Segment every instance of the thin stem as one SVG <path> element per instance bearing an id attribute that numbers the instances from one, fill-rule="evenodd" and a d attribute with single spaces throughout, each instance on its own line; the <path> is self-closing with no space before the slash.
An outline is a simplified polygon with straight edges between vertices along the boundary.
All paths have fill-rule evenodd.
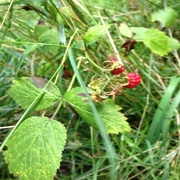
<path id="1" fill-rule="evenodd" d="M 106 32 L 112 47 L 114 51 L 117 56 L 117 58 L 120 64 L 123 65 L 124 65 L 120 56 L 117 49 L 111 36 L 107 28 L 106 31 Z M 97 11 L 98 14 L 100 18 L 103 25 L 106 25 L 99 11 Z"/>
<path id="2" fill-rule="evenodd" d="M 60 101 L 60 104 L 59 102 L 58 106 L 55 111 L 51 119 L 55 119 L 54 118 L 58 112 L 62 105 L 62 101 Z M 76 76 L 75 74 L 74 74 L 71 81 L 69 86 L 66 92 L 68 92 L 72 87 L 74 83 Z M 78 63 L 77 67 L 79 68 L 81 63 L 81 59 Z"/>
<path id="3" fill-rule="evenodd" d="M 65 52 L 62 60 L 61 63 L 55 72 L 45 86 L 44 89 L 46 89 L 49 84 L 59 71 L 64 64 L 65 63 L 68 52 L 69 49 L 72 42 L 74 38 L 74 37 L 78 31 L 80 29 L 76 29 L 74 33 L 71 37 L 69 41 Z"/>
<path id="4" fill-rule="evenodd" d="M 102 72 L 105 71 L 104 68 L 102 68 L 92 61 L 90 57 L 89 57 L 87 52 L 85 50 L 85 55 L 88 60 L 91 64 L 97 68 Z"/>

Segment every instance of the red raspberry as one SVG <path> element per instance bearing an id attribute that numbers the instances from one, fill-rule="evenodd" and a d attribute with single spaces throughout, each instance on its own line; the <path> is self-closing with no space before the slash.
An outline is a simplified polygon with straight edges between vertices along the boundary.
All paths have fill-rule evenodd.
<path id="1" fill-rule="evenodd" d="M 112 70 L 111 69 L 111 74 L 116 75 L 121 74 L 125 69 L 126 68 L 122 65 L 120 65 L 120 66 Z"/>
<path id="2" fill-rule="evenodd" d="M 140 75 L 136 73 L 128 73 L 127 75 L 129 80 L 129 84 L 126 86 L 124 87 L 129 88 L 133 88 L 137 86 L 141 81 L 141 79 L 142 79 Z"/>
<path id="3" fill-rule="evenodd" d="M 108 57 L 110 61 L 109 63 L 109 67 L 113 70 L 111 70 L 111 74 L 116 75 L 121 74 L 125 69 L 125 67 L 121 64 L 118 62 L 118 58 L 114 55 L 111 55 Z"/>

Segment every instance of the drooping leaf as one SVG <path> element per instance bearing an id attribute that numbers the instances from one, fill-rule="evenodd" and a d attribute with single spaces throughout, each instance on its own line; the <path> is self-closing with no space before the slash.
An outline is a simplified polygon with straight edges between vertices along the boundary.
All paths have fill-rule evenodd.
<path id="1" fill-rule="evenodd" d="M 146 46 L 151 49 L 151 51 L 161 56 L 168 55 L 166 54 L 170 51 L 169 44 L 169 40 L 168 36 L 166 36 L 164 32 L 162 32 L 157 29 L 150 29 L 146 31 L 143 35 L 143 41 Z"/>
<path id="2" fill-rule="evenodd" d="M 132 38 L 133 34 L 130 28 L 131 27 L 127 27 L 129 26 L 125 23 L 121 23 L 119 27 L 119 30 L 122 35 L 129 38 Z"/>
<path id="3" fill-rule="evenodd" d="M 138 42 L 133 39 L 129 39 L 120 47 L 123 48 L 124 48 L 126 53 L 127 53 L 131 50 L 135 48 L 135 46 L 137 43 Z"/>
<path id="4" fill-rule="evenodd" d="M 84 40 L 87 44 L 91 44 L 95 42 L 101 38 L 106 34 L 106 30 L 111 26 L 109 25 L 95 25 L 97 26 L 90 27 L 86 33 L 85 34 L 83 40 L 84 38 Z"/>
<path id="5" fill-rule="evenodd" d="M 23 107 L 21 108 L 27 109 L 35 99 L 43 90 L 44 87 L 47 82 L 48 81 L 42 78 L 32 77 L 33 78 L 25 77 L 20 78 L 22 79 L 14 80 L 13 83 L 12 87 L 8 90 L 8 92 L 13 99 Z M 40 110 L 45 109 L 51 106 L 55 103 L 60 99 L 60 92 L 57 86 L 50 82 L 50 83 L 46 89 L 46 93 L 43 98 L 39 104 L 36 108 L 36 110 Z"/>
<path id="6" fill-rule="evenodd" d="M 29 118 L 22 122 L 12 135 L 8 141 L 7 144 L 8 149 L 5 152 L 5 159 L 9 166 L 9 171 L 15 175 L 15 176 L 19 176 L 19 180 L 41 180 L 39 179 L 47 180 L 51 180 L 56 173 L 56 170 L 59 168 L 63 150 L 65 145 L 66 137 L 66 130 L 64 126 L 59 122 L 55 120 L 49 119 L 45 117 L 39 117 L 36 116 Z"/>
<path id="7" fill-rule="evenodd" d="M 44 32 L 44 33 L 39 36 L 38 41 L 39 42 L 45 44 L 41 47 L 40 48 L 41 52 L 45 53 L 46 54 L 56 54 L 58 50 L 59 47 L 58 46 L 60 43 L 60 39 L 58 31 L 55 29 L 51 29 Z"/>
<path id="8" fill-rule="evenodd" d="M 121 113 L 119 112 L 121 109 L 121 107 L 120 107 L 114 103 L 114 101 L 110 99 L 108 99 L 104 101 L 96 104 L 96 107 L 104 125 L 108 133 L 116 134 L 121 133 L 129 132 L 130 131 L 130 127 L 128 123 L 126 121 L 127 118 Z M 93 114 L 87 98 L 83 93 L 81 88 L 79 87 L 75 88 L 74 88 L 70 91 L 66 93 L 64 97 L 69 104 L 73 107 L 82 118 L 82 119 L 93 127 L 98 128 L 94 114 Z"/>
<path id="9" fill-rule="evenodd" d="M 174 25 L 176 21 L 178 15 L 174 9 L 170 8 L 165 8 L 167 9 L 159 10 L 159 11 L 152 14 L 151 17 L 152 21 L 160 21 L 163 25 L 165 27 L 169 27 Z"/>

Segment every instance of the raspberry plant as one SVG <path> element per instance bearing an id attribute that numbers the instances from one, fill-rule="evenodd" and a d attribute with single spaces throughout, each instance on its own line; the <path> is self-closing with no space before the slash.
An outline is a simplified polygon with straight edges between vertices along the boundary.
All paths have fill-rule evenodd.
<path id="1" fill-rule="evenodd" d="M 100 15 L 102 12 L 98 14 L 99 18 L 97 22 L 92 15 L 91 18 L 92 22 L 88 22 L 90 15 L 84 4 L 82 5 L 78 2 L 77 6 L 83 9 L 82 12 L 77 9 L 72 2 L 68 1 L 61 7 L 51 1 L 44 5 L 32 2 L 32 4 L 26 3 L 24 8 L 29 8 L 37 14 L 39 13 L 42 19 L 37 19 L 37 23 L 33 28 L 29 27 L 27 32 L 28 38 L 21 34 L 21 41 L 8 43 L 13 43 L 22 44 L 24 50 L 20 58 L 12 85 L 8 91 L 8 93 L 21 107 L 25 111 L 15 126 L 1 145 L 1 151 L 6 145 L 7 149 L 4 152 L 6 162 L 9 164 L 9 172 L 22 179 L 53 179 L 60 164 L 67 139 L 67 132 L 66 127 L 56 115 L 60 109 L 72 108 L 81 118 L 85 122 L 90 126 L 99 130 L 103 140 L 107 143 L 106 147 L 112 166 L 112 172 L 116 169 L 114 161 L 116 158 L 110 142 L 108 141 L 107 134 L 116 134 L 114 135 L 129 133 L 131 128 L 127 121 L 127 117 L 121 112 L 122 107 L 117 104 L 115 100 L 119 96 L 124 97 L 123 91 L 127 88 L 141 88 L 140 82 L 144 81 L 144 71 L 138 71 L 138 65 L 128 61 L 132 58 L 128 55 L 132 52 L 136 55 L 136 46 L 141 45 L 157 56 L 165 56 L 169 53 L 179 49 L 180 45 L 178 40 L 167 35 L 163 29 L 158 28 L 130 26 L 127 22 L 120 23 L 112 20 L 110 16 L 108 20 Z M 177 18 L 177 14 L 175 10 L 171 8 L 167 8 L 156 12 L 151 15 L 152 22 L 159 21 L 163 28 L 170 27 L 174 25 Z M 164 118 L 167 122 L 161 131 L 160 122 L 152 123 L 151 130 L 148 134 L 148 141 L 153 144 L 157 141 L 162 131 L 165 138 L 169 115 L 168 118 Z M 19 73 L 27 60 L 26 57 L 35 58 L 38 65 L 37 71 L 28 77 Z M 66 78 L 65 68 L 73 70 L 75 75 L 71 81 L 67 79 L 63 79 L 63 74 Z M 165 116 L 160 113 L 164 103 L 163 100 L 154 119 L 157 119 L 158 115 Z M 175 89 L 179 82 L 179 78 L 174 78 L 171 82 Z M 115 29 L 119 31 L 115 34 L 121 37 L 118 40 L 112 35 Z M 51 117 L 48 112 L 49 109 L 55 111 Z M 6 41 L 10 41 L 11 37 L 4 37 Z M 76 75 L 78 84 L 73 81 Z M 172 108 L 170 108 L 170 114 L 174 114 Z M 174 101 L 176 102 L 173 107 L 177 107 L 178 101 Z M 101 54 L 96 53 L 99 47 Z M 54 70 L 54 66 L 58 64 L 58 68 Z M 28 40 L 27 44 L 23 42 L 24 39 Z M 19 53 L 22 49 L 17 47 Z M 45 61 L 39 61 L 42 57 Z M 74 76 L 70 72 L 69 77 Z M 168 102 L 165 103 L 168 110 Z M 160 131 L 154 131 L 158 127 Z M 41 56 L 36 57 L 37 54 Z"/>

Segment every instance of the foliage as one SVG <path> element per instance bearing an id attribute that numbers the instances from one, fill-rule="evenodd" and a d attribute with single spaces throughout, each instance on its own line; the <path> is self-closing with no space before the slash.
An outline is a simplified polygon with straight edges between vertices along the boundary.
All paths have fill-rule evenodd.
<path id="1" fill-rule="evenodd" d="M 24 179 L 114 179 L 177 179 L 180 170 L 179 155 L 179 80 L 180 64 L 179 51 L 180 47 L 179 38 L 179 20 L 180 8 L 177 0 L 150 2 L 152 1 L 115 1 L 96 0 L 34 1 L 0 1 L 1 10 L 0 17 L 1 21 L 0 28 L 0 83 L 0 108 L 1 130 L 0 134 L 1 144 L 0 179 L 13 179 L 18 177 Z M 125 88 L 131 83 L 127 74 L 139 74 L 138 86 L 132 89 Z M 114 69 L 123 68 L 119 73 L 112 73 Z"/>
<path id="2" fill-rule="evenodd" d="M 108 99 L 101 103 L 97 103 L 96 106 L 97 109 L 104 125 L 108 133 L 112 133 L 115 134 L 129 132 L 130 130 L 130 128 L 128 124 L 125 120 L 126 120 L 126 117 L 118 111 L 122 109 L 121 108 L 115 104 L 112 100 Z M 85 94 L 84 95 L 81 89 L 82 88 L 74 88 L 69 92 L 65 94 L 65 98 L 70 105 L 76 110 L 78 114 L 80 114 L 83 119 L 92 126 L 96 128 L 98 128 L 98 126 L 95 117 L 94 119 L 94 115 L 91 111 L 91 108 L 88 103 L 88 99 Z"/>
<path id="3" fill-rule="evenodd" d="M 158 21 L 162 23 L 163 25 L 163 27 L 169 27 L 174 25 L 177 19 L 178 14 L 177 14 L 175 10 L 171 8 L 167 8 L 163 10 L 159 10 L 159 11 L 152 14 L 151 17 L 153 21 Z"/>
<path id="4" fill-rule="evenodd" d="M 86 33 L 85 34 L 83 40 L 84 38 L 85 43 L 90 44 L 94 43 L 95 42 L 100 39 L 103 35 L 106 35 L 106 30 L 111 26 L 109 25 L 104 25 L 106 26 L 100 25 L 95 25 L 97 26 L 90 27 Z"/>
<path id="5" fill-rule="evenodd" d="M 60 93 L 58 87 L 51 82 L 49 84 L 44 90 L 43 88 L 45 87 L 47 80 L 46 80 L 42 78 L 32 77 L 33 78 L 23 77 L 22 78 L 18 80 L 14 80 L 12 87 L 10 88 L 8 92 L 13 98 L 16 101 L 23 107 L 21 108 L 27 109 L 39 94 L 43 91 L 46 93 L 39 105 L 36 108 L 36 110 L 40 110 L 45 109 L 51 106 L 60 99 Z"/>
<path id="6" fill-rule="evenodd" d="M 57 169 L 58 169 L 65 143 L 66 137 L 66 129 L 62 124 L 57 121 L 43 117 L 35 117 L 35 116 L 25 120 L 17 129 L 11 137 L 7 143 L 8 150 L 5 152 L 5 156 L 6 160 L 9 164 L 9 168 L 10 172 L 14 174 L 19 176 L 19 179 L 53 179 L 53 175 L 55 174 Z"/>

